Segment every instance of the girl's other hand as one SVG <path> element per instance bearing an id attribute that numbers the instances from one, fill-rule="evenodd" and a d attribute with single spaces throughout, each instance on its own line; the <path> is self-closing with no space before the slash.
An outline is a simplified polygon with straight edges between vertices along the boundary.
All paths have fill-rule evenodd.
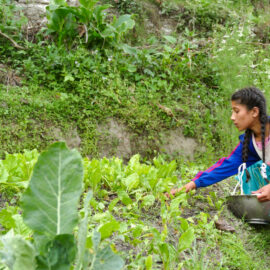
<path id="1" fill-rule="evenodd" d="M 171 194 L 172 195 L 174 196 L 177 193 L 184 189 L 185 189 L 185 191 L 186 193 L 194 189 L 196 189 L 196 186 L 195 182 L 192 181 L 190 182 L 184 186 L 180 188 L 176 189 L 172 189 L 169 194 L 168 192 L 166 195 L 169 199 Z"/>
<path id="2" fill-rule="evenodd" d="M 264 186 L 263 187 L 256 191 L 252 192 L 252 194 L 259 193 L 261 193 L 257 195 L 257 197 L 260 202 L 269 201 L 270 199 L 270 184 Z"/>

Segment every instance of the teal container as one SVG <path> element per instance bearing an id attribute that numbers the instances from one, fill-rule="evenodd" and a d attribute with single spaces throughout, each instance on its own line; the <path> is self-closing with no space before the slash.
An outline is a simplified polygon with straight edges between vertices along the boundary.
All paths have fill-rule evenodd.
<path id="1" fill-rule="evenodd" d="M 248 195 L 252 193 L 252 191 L 256 191 L 262 187 L 270 183 L 263 179 L 260 172 L 260 168 L 263 162 L 261 161 L 259 161 L 247 168 L 250 174 L 250 179 L 247 183 L 246 180 L 246 175 L 245 171 L 242 178 L 243 182 L 243 190 L 244 194 Z M 267 178 L 270 179 L 270 168 L 268 165 L 266 170 L 267 176 Z M 236 178 L 239 182 L 239 179 L 237 175 Z"/>

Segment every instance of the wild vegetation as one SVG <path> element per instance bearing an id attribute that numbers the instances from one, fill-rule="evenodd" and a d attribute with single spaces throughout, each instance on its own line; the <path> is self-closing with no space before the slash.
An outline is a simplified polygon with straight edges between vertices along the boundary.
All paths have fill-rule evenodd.
<path id="1" fill-rule="evenodd" d="M 9 191 L 18 196 L 4 206 L 0 213 L 1 229 L 0 255 L 3 269 L 244 269 L 268 269 L 269 258 L 263 255 L 269 247 L 268 229 L 262 228 L 253 229 L 238 222 L 237 233 L 223 232 L 215 228 L 215 223 L 224 211 L 224 197 L 220 198 L 214 190 L 208 190 L 209 195 L 181 193 L 170 200 L 164 194 L 175 184 L 180 185 L 188 181 L 198 166 L 190 164 L 178 171 L 176 161 L 167 162 L 160 156 L 154 159 L 152 164 L 141 163 L 139 155 L 134 155 L 126 165 L 119 158 L 96 160 L 82 159 L 77 151 L 67 149 L 64 143 L 55 143 L 46 151 L 39 155 L 35 150 L 27 151 L 23 154 L 9 155 L 6 160 L 1 161 L 2 183 L 2 201 Z M 223 189 L 223 196 L 229 194 L 230 188 Z M 79 200 L 81 205 L 77 211 Z M 32 175 L 30 183 L 28 178 Z M 227 219 L 232 217 L 227 215 Z"/>
<path id="2" fill-rule="evenodd" d="M 269 98 L 270 61 L 269 56 L 269 1 L 194 0 L 143 1 L 119 0 L 80 0 L 78 6 L 71 6 L 62 0 L 51 1 L 47 9 L 47 24 L 37 32 L 27 32 L 27 19 L 13 0 L 0 0 L 0 124 L 1 128 L 0 147 L 2 160 L 0 164 L 1 202 L 0 221 L 1 227 L 0 256 L 2 269 L 40 269 L 156 269 L 269 269 L 269 234 L 267 228 L 254 228 L 234 219 L 227 211 L 224 202 L 231 189 L 230 183 L 223 183 L 189 195 L 182 193 L 169 200 L 164 193 L 189 181 L 197 171 L 204 169 L 218 157 L 231 151 L 237 141 L 238 134 L 230 122 L 230 95 L 236 89 L 252 84 L 265 91 L 265 96 Z M 72 207 L 73 222 L 67 231 L 52 231 L 37 226 L 38 219 L 45 220 L 31 205 L 47 174 L 41 164 L 49 164 L 49 171 L 58 169 L 53 164 L 63 150 L 67 159 L 74 157 L 82 173 L 75 181 L 79 181 L 76 200 Z M 134 135 L 134 141 L 143 137 L 146 144 L 126 163 L 118 158 L 100 158 L 100 142 L 103 135 L 97 127 L 112 118 L 117 119 Z M 205 146 L 205 152 L 198 152 L 193 162 L 181 156 L 169 156 L 162 154 L 162 132 L 181 128 L 184 135 L 196 139 L 199 144 Z M 74 128 L 81 139 L 79 150 L 83 158 L 74 150 L 69 150 L 61 143 L 48 147 L 55 139 L 56 128 L 64 134 Z M 222 232 L 216 228 L 217 220 L 221 217 L 233 222 L 236 229 L 236 233 Z M 50 190 L 58 195 L 55 200 L 44 197 L 41 203 L 50 203 L 59 210 L 59 185 Z M 50 218 L 60 216 L 46 209 Z M 57 181 L 53 176 L 49 180 L 48 187 Z M 71 167 L 67 165 L 63 174 L 70 173 Z M 69 223 L 63 216 L 63 222 Z"/>

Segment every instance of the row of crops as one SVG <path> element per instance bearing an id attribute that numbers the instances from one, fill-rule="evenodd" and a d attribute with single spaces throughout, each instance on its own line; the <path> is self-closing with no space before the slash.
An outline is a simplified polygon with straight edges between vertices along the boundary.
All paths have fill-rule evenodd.
<path id="1" fill-rule="evenodd" d="M 223 210 L 223 200 L 217 198 L 216 192 L 210 191 L 206 197 L 199 193 L 191 196 L 182 192 L 169 200 L 165 195 L 172 187 L 182 185 L 198 167 L 178 167 L 175 161 L 167 162 L 161 157 L 157 157 L 151 162 L 141 162 L 139 155 L 134 155 L 126 165 L 119 158 L 83 159 L 76 150 L 69 150 L 63 142 L 52 144 L 47 150 L 40 154 L 36 150 L 26 151 L 22 154 L 7 154 L 5 160 L 0 161 L 1 179 L 2 208 L 0 212 L 1 235 L 0 242 L 0 269 L 97 269 L 101 270 L 132 269 L 206 269 L 212 265 L 213 269 L 224 269 L 233 262 L 226 250 L 231 241 L 235 241 L 235 236 L 225 232 L 218 231 L 213 224 Z M 4 193 L 9 195 L 9 201 L 3 206 Z M 251 260 L 246 253 L 246 265 Z M 234 248 L 239 249 L 240 244 Z"/>

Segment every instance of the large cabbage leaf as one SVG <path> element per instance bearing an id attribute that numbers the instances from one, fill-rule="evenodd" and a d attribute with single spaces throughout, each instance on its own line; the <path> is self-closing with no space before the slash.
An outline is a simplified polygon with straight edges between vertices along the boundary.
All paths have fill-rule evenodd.
<path id="1" fill-rule="evenodd" d="M 51 145 L 48 149 L 40 155 L 34 168 L 32 177 L 29 185 L 23 196 L 22 201 L 23 215 L 24 221 L 34 232 L 41 233 L 51 236 L 62 234 L 71 234 L 78 221 L 78 213 L 77 208 L 79 199 L 82 191 L 83 171 L 82 159 L 79 153 L 75 150 L 69 150 L 64 142 L 58 142 Z"/>

